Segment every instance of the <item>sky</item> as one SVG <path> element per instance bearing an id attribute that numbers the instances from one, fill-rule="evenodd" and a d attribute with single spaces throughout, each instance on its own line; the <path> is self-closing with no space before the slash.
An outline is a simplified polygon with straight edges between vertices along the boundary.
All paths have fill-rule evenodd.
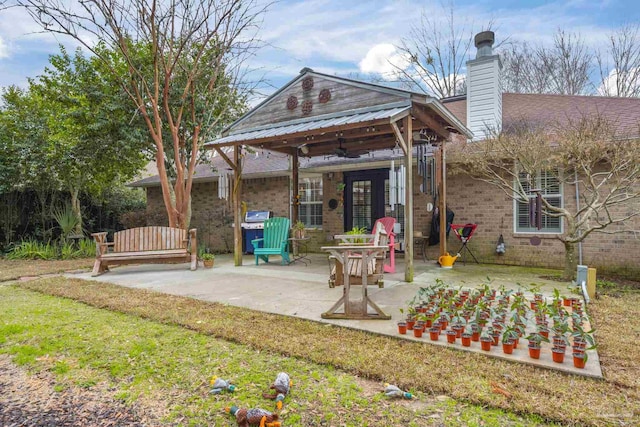
<path id="1" fill-rule="evenodd" d="M 316 71 L 343 76 L 365 76 L 372 72 L 383 72 L 389 68 L 389 60 L 397 59 L 396 46 L 409 35 L 411 28 L 420 24 L 420 18 L 423 13 L 431 18 L 444 21 L 443 1 L 368 0 L 282 0 L 271 4 L 264 16 L 258 35 L 264 44 L 249 61 L 249 67 L 259 71 L 267 81 L 261 93 L 267 95 L 297 76 L 302 68 L 309 67 Z M 484 0 L 466 1 L 459 0 L 454 3 L 456 21 L 478 32 L 491 20 L 498 43 L 506 38 L 534 43 L 549 44 L 558 28 L 579 34 L 589 46 L 604 47 L 608 33 L 624 24 L 640 22 L 640 0 L 609 0 L 537 1 Z M 58 44 L 62 43 L 69 48 L 75 48 L 77 43 L 63 37 L 43 33 L 25 12 L 18 8 L 0 9 L 0 86 L 16 85 L 25 86 L 28 78 L 40 75 L 48 61 L 48 56 L 59 52 Z"/>

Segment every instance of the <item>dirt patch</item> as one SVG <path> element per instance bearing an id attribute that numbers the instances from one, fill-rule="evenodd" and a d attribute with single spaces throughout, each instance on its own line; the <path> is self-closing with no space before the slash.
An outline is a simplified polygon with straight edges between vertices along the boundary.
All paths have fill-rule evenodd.
<path id="1" fill-rule="evenodd" d="M 131 426 L 158 425 L 157 420 L 152 420 L 138 408 L 131 408 L 113 399 L 106 387 L 97 386 L 87 389 L 76 387 L 68 387 L 61 391 L 55 391 L 56 381 L 51 374 L 45 372 L 29 375 L 21 368 L 13 363 L 8 356 L 0 355 L 0 422 L 2 426 L 97 426 Z"/>

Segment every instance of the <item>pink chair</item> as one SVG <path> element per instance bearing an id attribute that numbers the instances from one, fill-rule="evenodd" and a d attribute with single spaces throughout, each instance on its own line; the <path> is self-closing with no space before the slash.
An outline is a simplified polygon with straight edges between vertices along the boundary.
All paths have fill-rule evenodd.
<path id="1" fill-rule="evenodd" d="M 385 263 L 383 267 L 384 272 L 389 273 L 395 273 L 395 234 L 393 231 L 396 220 L 392 217 L 385 217 L 377 219 L 373 227 L 373 230 L 376 230 L 376 226 L 379 222 L 383 225 L 388 237 L 389 252 L 390 252 L 389 264 Z"/>

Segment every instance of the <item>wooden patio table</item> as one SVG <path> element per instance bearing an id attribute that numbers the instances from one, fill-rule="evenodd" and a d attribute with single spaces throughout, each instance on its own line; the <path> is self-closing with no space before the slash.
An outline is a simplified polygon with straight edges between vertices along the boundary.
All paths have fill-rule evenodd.
<path id="1" fill-rule="evenodd" d="M 367 287 L 367 271 L 370 260 L 385 253 L 389 246 L 351 245 L 343 245 L 337 246 L 327 246 L 320 248 L 324 251 L 328 252 L 335 257 L 337 262 L 340 262 L 343 266 L 344 281 L 343 294 L 341 298 L 326 312 L 322 313 L 321 317 L 327 319 L 375 319 L 388 320 L 392 317 L 383 312 L 368 296 Z M 362 274 L 362 297 L 361 301 L 354 301 L 350 299 L 350 281 L 349 270 L 347 267 L 348 259 L 353 256 L 357 256 L 362 258 L 362 270 L 366 274 Z M 375 313 L 368 313 L 368 306 L 372 307 Z M 341 307 L 345 308 L 342 313 L 336 311 Z"/>

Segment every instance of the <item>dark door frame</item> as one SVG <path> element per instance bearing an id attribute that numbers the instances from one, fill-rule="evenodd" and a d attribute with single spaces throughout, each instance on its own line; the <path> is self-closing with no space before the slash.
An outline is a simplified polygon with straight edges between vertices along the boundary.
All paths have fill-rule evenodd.
<path id="1" fill-rule="evenodd" d="M 345 194 L 344 201 L 344 230 L 347 231 L 353 229 L 353 181 L 371 180 L 371 202 L 372 226 L 376 219 L 380 218 L 385 216 L 385 181 L 389 175 L 389 168 L 380 168 L 382 169 L 358 170 L 359 171 L 344 172 L 343 177 L 345 186 L 344 190 Z"/>

